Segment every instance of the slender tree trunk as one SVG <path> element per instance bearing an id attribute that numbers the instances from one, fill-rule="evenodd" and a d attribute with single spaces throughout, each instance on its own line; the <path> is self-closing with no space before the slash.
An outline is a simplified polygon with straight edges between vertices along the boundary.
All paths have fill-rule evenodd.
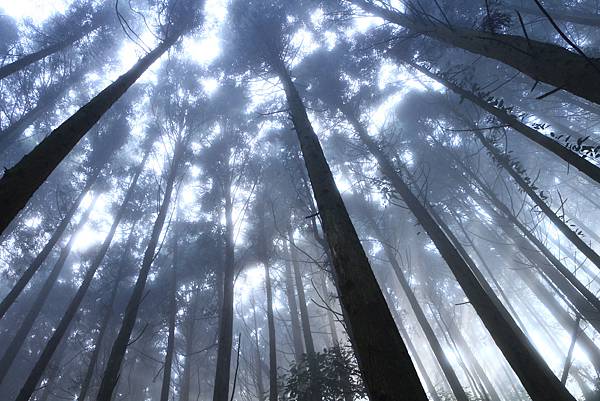
<path id="1" fill-rule="evenodd" d="M 441 315 L 434 312 L 430 304 L 429 306 L 430 312 L 438 325 L 442 336 L 450 348 L 453 349 L 456 356 L 457 362 L 461 367 L 467 378 L 474 395 L 479 399 L 489 401 L 489 398 L 482 387 L 481 383 L 472 373 L 466 363 L 462 352 L 457 345 L 447 327 L 441 319 Z"/>
<path id="2" fill-rule="evenodd" d="M 317 378 L 320 373 L 316 358 L 316 354 L 310 321 L 310 316 L 308 310 L 302 277 L 298 260 L 298 256 L 291 228 L 288 234 L 288 239 L 290 246 L 292 265 L 296 289 L 298 295 L 300 314 L 300 318 L 302 326 L 302 331 L 304 338 L 304 343 L 309 364 L 310 376 L 311 380 L 310 385 L 310 393 L 309 400 L 314 401 L 320 400 L 321 389 L 318 387 Z"/>
<path id="3" fill-rule="evenodd" d="M 474 264 L 465 252 L 460 250 L 460 244 L 455 241 L 451 232 L 444 228 L 445 224 L 432 211 L 421 203 L 396 171 L 389 159 L 368 134 L 362 125 L 349 109 L 343 106 L 342 110 L 360 138 L 378 162 L 382 174 L 390 180 L 394 188 L 402 198 L 436 246 L 494 340 L 516 373 L 534 401 L 551 401 L 566 400 L 573 401 L 574 397 L 562 385 L 495 295 L 483 277 L 478 277 Z"/>
<path id="4" fill-rule="evenodd" d="M 19 351 L 26 340 L 30 331 L 34 324 L 59 276 L 71 251 L 73 245 L 79 231 L 86 224 L 98 198 L 98 194 L 96 194 L 91 204 L 83 214 L 80 219 L 77 226 L 66 245 L 62 249 L 59 257 L 55 263 L 52 270 L 49 275 L 45 280 L 40 291 L 37 295 L 27 314 L 18 329 L 13 339 L 8 346 L 4 354 L 0 360 L 0 383 L 5 379 Z"/>
<path id="5" fill-rule="evenodd" d="M 233 316 L 235 261 L 234 260 L 234 226 L 232 213 L 233 207 L 231 191 L 231 180 L 229 177 L 224 185 L 225 191 L 225 216 L 226 220 L 225 235 L 225 256 L 223 278 L 223 297 L 219 322 L 219 329 L 217 359 L 215 377 L 213 396 L 213 401 L 229 401 L 229 388 L 231 361 L 231 354 L 233 347 Z"/>
<path id="6" fill-rule="evenodd" d="M 463 336 L 460 329 L 456 325 L 453 319 L 445 320 L 439 313 L 439 316 L 442 322 L 446 327 L 449 333 L 456 343 L 458 348 L 463 351 L 469 365 L 472 366 L 478 376 L 482 381 L 486 391 L 492 401 L 500 401 L 500 398 L 494 386 L 474 354 L 467 340 Z"/>
<path id="7" fill-rule="evenodd" d="M 195 342 L 195 324 L 198 305 L 198 299 L 197 290 L 194 290 L 187 314 L 185 326 L 185 358 L 181 381 L 180 394 L 180 401 L 190 401 L 191 382 L 192 358 L 193 349 Z"/>
<path id="8" fill-rule="evenodd" d="M 258 327 L 256 309 L 256 303 L 253 296 L 252 300 L 253 310 L 253 316 L 254 330 L 255 336 L 254 336 L 256 356 L 256 364 L 255 368 L 256 372 L 256 383 L 258 395 L 258 401 L 264 401 L 266 392 L 264 387 L 262 371 L 262 358 L 260 350 L 259 334 Z"/>
<path id="9" fill-rule="evenodd" d="M 57 128 L 52 131 L 47 137 L 13 167 L 5 171 L 0 181 L 0 203 L 4 206 L 0 215 L 0 234 L 27 203 L 33 194 L 84 136 L 111 107 L 161 55 L 165 53 L 179 37 L 175 35 L 166 40 L 154 50 L 138 61 L 130 70 L 108 86 Z"/>
<path id="10" fill-rule="evenodd" d="M 286 245 L 284 249 L 286 255 L 285 276 L 285 288 L 287 303 L 289 309 L 291 322 L 291 327 L 294 352 L 296 362 L 300 361 L 304 352 L 304 348 L 302 340 L 302 335 L 298 313 L 298 307 L 296 299 L 291 263 L 292 263 L 288 248 Z"/>
<path id="11" fill-rule="evenodd" d="M 168 336 L 165 360 L 164 364 L 162 385 L 160 395 L 160 401 L 168 401 L 170 392 L 172 370 L 172 366 L 175 350 L 175 332 L 177 308 L 177 274 L 176 274 L 179 261 L 178 259 L 179 255 L 178 233 L 176 231 L 174 237 L 173 260 L 171 271 L 169 295 L 168 328 Z"/>
<path id="12" fill-rule="evenodd" d="M 268 323 L 269 345 L 269 401 L 277 401 L 278 397 L 277 380 L 277 358 L 276 339 L 274 319 L 272 295 L 272 287 L 268 265 L 264 264 L 265 272 L 265 282 L 267 298 L 267 315 Z"/>
<path id="13" fill-rule="evenodd" d="M 499 61 L 512 67 L 527 75 L 536 81 L 544 82 L 577 95 L 595 103 L 600 103 L 600 82 L 597 61 L 585 58 L 560 46 L 514 35 L 499 34 L 465 28 L 448 26 L 424 17 L 417 16 L 413 17 L 390 9 L 377 6 L 373 0 L 352 0 L 350 1 L 363 9 L 392 23 L 403 26 L 415 33 L 429 37 L 455 47 Z"/>
<path id="14" fill-rule="evenodd" d="M 530 127 L 505 110 L 488 102 L 478 95 L 460 87 L 449 80 L 413 62 L 410 62 L 400 59 L 400 61 L 414 68 L 420 72 L 443 85 L 461 97 L 466 99 L 485 111 L 492 115 L 503 124 L 509 126 L 524 136 L 579 170 L 596 183 L 600 183 L 600 167 L 594 164 L 584 157 L 577 153 L 565 147 L 552 138 Z M 480 136 L 481 131 L 473 131 Z"/>
<path id="15" fill-rule="evenodd" d="M 140 306 L 143 299 L 147 278 L 154 260 L 159 238 L 165 222 L 171 201 L 174 185 L 182 159 L 185 148 L 183 142 L 178 142 L 175 147 L 164 191 L 164 196 L 157 216 L 153 226 L 151 236 L 144 254 L 142 264 L 133 290 L 125 310 L 121 327 L 112 347 L 104 372 L 96 401 L 110 401 L 118 380 L 122 364 L 135 323 Z"/>
<path id="16" fill-rule="evenodd" d="M 49 45 L 33 53 L 24 56 L 10 63 L 0 67 L 0 80 L 16 72 L 23 70 L 28 66 L 64 49 L 86 36 L 97 28 L 94 24 L 86 27 L 82 27 L 78 33 L 54 44 Z"/>
<path id="17" fill-rule="evenodd" d="M 98 168 L 93 170 L 92 174 L 88 178 L 84 187 L 71 206 L 59 224 L 55 229 L 52 235 L 44 247 L 31 263 L 27 269 L 23 273 L 11 290 L 5 297 L 0 304 L 0 319 L 2 319 L 6 313 L 16 300 L 35 274 L 40 268 L 68 226 L 84 198 L 88 193 L 92 186 L 95 184 L 100 173 L 100 169 Z"/>
<path id="18" fill-rule="evenodd" d="M 438 338 L 426 317 L 424 312 L 400 266 L 397 261 L 394 252 L 389 245 L 384 236 L 375 222 L 371 221 L 371 227 L 378 240 L 382 245 L 387 258 L 406 296 L 420 326 L 424 333 L 428 343 L 432 350 L 449 385 L 457 401 L 468 401 L 468 397 L 463 388 L 452 366 L 448 360 L 438 339 Z"/>
<path id="19" fill-rule="evenodd" d="M 401 337 L 357 235 L 336 185 L 320 144 L 308 117 L 307 112 L 287 69 L 279 58 L 273 58 L 271 64 L 282 82 L 289 108 L 311 182 L 326 239 L 330 246 L 335 277 L 349 333 L 368 393 L 373 400 L 386 401 L 408 399 L 425 401 L 427 397 Z"/>
<path id="20" fill-rule="evenodd" d="M 40 396 L 36 397 L 36 401 L 47 401 L 50 396 L 55 388 L 58 380 L 60 377 L 62 365 L 65 355 L 67 348 L 66 344 L 61 347 L 60 348 L 51 364 L 51 368 L 48 373 L 46 377 L 46 384 Z"/>

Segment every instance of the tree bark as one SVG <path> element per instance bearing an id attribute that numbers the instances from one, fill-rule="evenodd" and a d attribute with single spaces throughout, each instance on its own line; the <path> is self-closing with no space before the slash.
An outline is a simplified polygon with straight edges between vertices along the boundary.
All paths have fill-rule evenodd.
<path id="1" fill-rule="evenodd" d="M 291 263 L 292 263 L 287 244 L 284 248 L 287 260 L 285 266 L 285 289 L 287 302 L 290 314 L 293 345 L 296 363 L 300 361 L 304 352 L 304 346 L 302 340 L 302 335 L 298 313 L 298 307 L 296 299 Z"/>
<path id="2" fill-rule="evenodd" d="M 343 106 L 341 110 L 354 128 L 359 137 L 375 158 L 383 175 L 389 179 L 393 186 L 434 243 L 462 288 L 473 307 L 490 333 L 495 342 L 527 390 L 533 401 L 553 401 L 562 400 L 574 401 L 574 397 L 562 385 L 495 295 L 483 277 L 480 277 L 474 264 L 458 243 L 442 221 L 435 215 L 431 209 L 424 206 L 413 193 L 397 172 L 389 159 L 368 134 L 363 126 L 347 107 Z"/>
<path id="3" fill-rule="evenodd" d="M 226 221 L 225 234 L 225 254 L 223 278 L 223 297 L 219 322 L 219 329 L 217 358 L 214 387 L 213 396 L 213 401 L 229 401 L 229 388 L 231 361 L 231 355 L 233 344 L 233 313 L 234 291 L 235 259 L 234 261 L 234 238 L 233 205 L 231 191 L 231 180 L 229 176 L 224 184 L 225 216 Z M 228 170 L 227 174 L 231 174 Z"/>
<path id="4" fill-rule="evenodd" d="M 287 101 L 312 186 L 324 232 L 331 250 L 335 278 L 345 316 L 349 334 L 353 344 L 366 387 L 371 399 L 381 401 L 409 399 L 426 401 L 427 398 L 416 371 L 383 296 L 336 185 L 320 144 L 308 117 L 307 112 L 287 69 L 276 55 L 270 60 L 284 88 Z"/>
<path id="5" fill-rule="evenodd" d="M 175 35 L 166 40 L 154 50 L 138 61 L 130 70 L 108 86 L 57 128 L 52 131 L 45 139 L 11 168 L 5 171 L 0 181 L 0 202 L 3 206 L 3 210 L 0 214 L 0 234 L 27 203 L 33 194 L 77 144 L 81 139 L 111 107 L 161 55 L 165 53 L 179 37 Z"/>
<path id="6" fill-rule="evenodd" d="M 40 291 L 34 301 L 20 326 L 19 327 L 13 339 L 8 346 L 4 354 L 0 360 L 0 383 L 5 379 L 7 374 L 19 351 L 26 340 L 30 331 L 34 324 L 59 276 L 71 251 L 73 245 L 79 231 L 87 222 L 96 202 L 98 195 L 96 194 L 91 204 L 82 215 L 68 242 L 62 249 L 59 257 L 55 263 L 49 275 L 45 280 Z"/>
<path id="7" fill-rule="evenodd" d="M 296 247 L 291 229 L 288 232 L 288 240 L 290 247 L 292 266 L 299 303 L 300 317 L 305 348 L 309 366 L 311 382 L 310 383 L 310 390 L 309 401 L 317 401 L 321 399 L 321 390 L 318 385 L 317 378 L 320 372 L 316 359 L 316 353 L 314 345 L 310 320 L 302 276 L 300 269 Z"/>
<path id="8" fill-rule="evenodd" d="M 63 338 L 66 334 L 73 319 L 77 313 L 98 269 L 101 265 L 111 244 L 117 229 L 121 221 L 127 210 L 136 188 L 138 179 L 142 171 L 149 152 L 146 152 L 143 159 L 134 175 L 121 205 L 114 219 L 111 227 L 94 260 L 86 272 L 78 290 L 68 307 L 59 323 L 30 373 L 18 396 L 15 401 L 25 401 L 29 400 L 35 389 L 53 355 Z"/>
<path id="9" fill-rule="evenodd" d="M 169 293 L 168 328 L 168 336 L 165 359 L 163 371 L 163 377 L 160 395 L 160 401 L 168 401 L 170 392 L 172 370 L 172 366 L 175 350 L 175 332 L 177 308 L 177 269 L 179 261 L 179 241 L 177 229 L 176 228 L 174 235 L 173 262 L 172 262 Z"/>
<path id="10" fill-rule="evenodd" d="M 527 75 L 536 81 L 544 82 L 596 103 L 600 103 L 600 83 L 597 59 L 587 59 L 560 46 L 514 35 L 499 34 L 459 27 L 447 26 L 419 16 L 413 17 L 391 9 L 377 6 L 372 0 L 352 0 L 350 1 L 365 10 L 390 22 L 407 28 L 414 33 L 423 35 L 469 52 L 499 61 L 514 68 Z"/>
<path id="11" fill-rule="evenodd" d="M 137 279 L 125 310 L 121 327 L 112 347 L 104 372 L 96 401 L 111 401 L 113 392 L 118 380 L 121 367 L 136 320 L 140 305 L 143 299 L 147 278 L 154 260 L 156 250 L 161 232 L 163 228 L 171 201 L 175 181 L 182 163 L 182 159 L 185 148 L 181 140 L 176 145 L 166 181 L 162 203 L 152 229 L 152 233 L 143 257 L 142 264 Z"/>
<path id="12" fill-rule="evenodd" d="M 267 298 L 267 314 L 268 324 L 269 346 L 269 401 L 277 401 L 278 397 L 277 374 L 277 358 L 276 339 L 272 295 L 272 287 L 268 265 L 265 262 L 264 266 L 265 272 L 265 283 Z"/>

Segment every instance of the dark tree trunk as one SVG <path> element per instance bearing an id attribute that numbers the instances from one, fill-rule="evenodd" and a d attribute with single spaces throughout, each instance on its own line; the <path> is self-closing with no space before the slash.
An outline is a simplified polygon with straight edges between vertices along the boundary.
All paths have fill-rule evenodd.
<path id="1" fill-rule="evenodd" d="M 277 356 L 276 339 L 272 295 L 272 287 L 269 268 L 266 262 L 264 266 L 265 270 L 265 282 L 267 298 L 267 314 L 268 324 L 269 346 L 269 401 L 277 401 L 278 397 L 277 380 Z"/>
<path id="2" fill-rule="evenodd" d="M 52 131 L 47 137 L 13 167 L 5 171 L 0 181 L 0 203 L 4 206 L 0 216 L 0 234 L 27 203 L 33 194 L 84 136 L 111 107 L 161 55 L 167 51 L 178 38 L 176 34 L 165 41 L 154 50 L 138 61 L 131 69 L 102 91 L 57 128 Z"/>
<path id="3" fill-rule="evenodd" d="M 294 354 L 296 362 L 300 361 L 304 352 L 304 346 L 302 340 L 302 335 L 295 292 L 294 285 L 294 281 L 291 264 L 292 263 L 288 248 L 286 245 L 284 248 L 287 260 L 285 266 L 285 289 L 288 308 L 290 313 L 292 337 L 293 341 Z"/>
<path id="4" fill-rule="evenodd" d="M 252 301 L 253 307 L 253 317 L 254 329 L 255 337 L 254 335 L 255 347 L 255 367 L 254 365 L 256 376 L 256 384 L 258 395 L 258 400 L 263 401 L 265 398 L 266 391 L 265 391 L 263 379 L 262 358 L 260 348 L 259 334 L 257 318 L 256 309 L 256 303 L 253 297 Z"/>
<path id="5" fill-rule="evenodd" d="M 522 122 L 516 117 L 505 110 L 489 103 L 478 95 L 460 87 L 449 80 L 413 62 L 404 61 L 401 57 L 400 61 L 414 68 L 425 75 L 435 80 L 461 97 L 467 99 L 474 104 L 495 117 L 499 121 L 520 133 L 524 136 L 579 170 L 596 183 L 600 183 L 600 168 L 581 155 L 565 147 L 555 140 L 532 128 Z M 474 132 L 478 134 L 482 134 L 479 130 Z"/>
<path id="6" fill-rule="evenodd" d="M 8 346 L 4 354 L 0 360 L 0 383 L 4 380 L 19 351 L 26 340 L 30 331 L 33 326 L 60 274 L 70 253 L 76 237 L 81 228 L 86 224 L 91 212 L 95 205 L 98 195 L 96 194 L 91 204 L 82 215 L 77 226 L 66 245 L 62 249 L 59 257 L 55 263 L 52 270 L 49 275 L 45 280 L 40 291 L 37 295 L 27 314 L 18 329 L 13 339 Z"/>
<path id="7" fill-rule="evenodd" d="M 499 401 L 501 400 L 494 386 L 472 350 L 467 340 L 463 336 L 460 329 L 456 325 L 453 319 L 445 319 L 439 314 L 440 319 L 447 329 L 449 334 L 456 343 L 458 349 L 459 349 L 463 352 L 468 364 L 473 367 L 477 375 L 482 382 L 487 394 L 492 401 Z"/>
<path id="8" fill-rule="evenodd" d="M 163 377 L 160 396 L 160 401 L 168 401 L 170 392 L 172 371 L 172 367 L 175 349 L 175 335 L 177 307 L 177 269 L 179 261 L 179 249 L 177 228 L 175 230 L 174 237 L 173 260 L 171 271 L 169 294 L 168 327 L 168 337 L 163 372 Z"/>
<path id="9" fill-rule="evenodd" d="M 101 264 L 111 244 L 117 229 L 128 208 L 131 199 L 135 191 L 138 179 L 144 166 L 149 152 L 146 152 L 142 161 L 136 171 L 122 203 L 114 219 L 111 227 L 94 260 L 86 272 L 79 288 L 77 292 L 67 308 L 62 318 L 45 347 L 37 362 L 31 371 L 16 400 L 17 401 L 28 401 L 35 389 L 53 355 L 63 338 L 66 334 L 73 319 L 77 313 L 97 271 Z"/>
<path id="10" fill-rule="evenodd" d="M 194 289 L 194 293 L 190 302 L 190 306 L 187 312 L 186 321 L 184 325 L 185 347 L 185 357 L 181 381 L 180 392 L 180 401 L 190 401 L 191 382 L 192 358 L 193 348 L 195 344 L 195 324 L 198 307 L 199 299 L 196 288 Z"/>
<path id="11" fill-rule="evenodd" d="M 309 175 L 326 239 L 330 247 L 336 283 L 350 336 L 368 393 L 372 399 L 382 401 L 408 399 L 426 401 L 427 397 L 388 307 L 338 190 L 318 139 L 309 120 L 306 110 L 288 71 L 280 59 L 272 58 L 271 63 L 283 85 L 291 115 Z"/>
<path id="12" fill-rule="evenodd" d="M 89 26 L 81 28 L 80 32 L 54 44 L 49 45 L 33 53 L 24 56 L 10 63 L 0 67 L 0 80 L 14 73 L 19 71 L 36 62 L 41 60 L 46 57 L 58 52 L 70 46 L 77 41 L 81 39 L 97 28 L 94 24 Z"/>
<path id="13" fill-rule="evenodd" d="M 494 340 L 534 401 L 574 401 L 574 397 L 562 385 L 495 295 L 464 250 L 439 218 L 428 208 L 423 205 L 396 171 L 390 160 L 368 134 L 363 126 L 347 107 L 342 107 L 342 111 L 350 122 L 361 140 L 376 159 L 383 175 L 389 180 L 436 246 Z"/>
<path id="14" fill-rule="evenodd" d="M 596 103 L 600 103 L 600 83 L 597 60 L 591 61 L 560 46 L 514 35 L 499 34 L 458 27 L 450 27 L 426 18 L 411 16 L 375 5 L 375 1 L 363 0 L 351 0 L 357 6 L 394 24 L 404 26 L 414 33 L 427 36 L 452 46 L 489 58 L 497 60 L 514 68 L 527 75 L 536 81 L 544 82 L 567 91 Z"/>
<path id="15" fill-rule="evenodd" d="M 213 401 L 229 401 L 229 388 L 231 361 L 231 354 L 233 347 L 233 317 L 234 287 L 235 264 L 234 255 L 234 225 L 232 213 L 233 207 L 231 191 L 231 180 L 229 177 L 224 184 L 225 194 L 225 216 L 226 220 L 225 235 L 225 254 L 223 278 L 223 297 L 219 322 L 219 328 L 217 358 L 213 396 Z M 231 174 L 228 170 L 227 174 Z"/>
<path id="16" fill-rule="evenodd" d="M 165 222 L 171 201 L 174 186 L 185 148 L 181 140 L 176 145 L 166 181 L 162 203 L 152 229 L 151 236 L 144 254 L 140 270 L 130 298 L 126 307 L 121 327 L 112 347 L 104 372 L 96 401 L 110 401 L 118 380 L 121 367 L 136 320 L 140 305 L 143 299 L 147 278 L 154 260 L 159 238 Z"/>
<path id="17" fill-rule="evenodd" d="M 70 208 L 54 231 L 52 235 L 44 247 L 21 276 L 0 304 L 0 319 L 2 319 L 6 313 L 13 304 L 35 274 L 40 268 L 70 223 L 75 213 L 79 207 L 83 199 L 97 180 L 101 169 L 95 169 L 90 176 L 89 176 L 83 189 L 74 201 Z"/>
<path id="18" fill-rule="evenodd" d="M 302 331 L 304 339 L 304 343 L 306 350 L 306 355 L 308 360 L 311 380 L 310 385 L 310 392 L 309 401 L 316 401 L 321 399 L 321 390 L 318 385 L 317 378 L 320 373 L 316 358 L 316 353 L 312 333 L 310 320 L 302 276 L 300 269 L 296 247 L 291 229 L 288 233 L 288 239 L 290 246 L 292 265 L 296 288 L 298 295 L 300 314 L 300 318 L 302 326 Z"/>

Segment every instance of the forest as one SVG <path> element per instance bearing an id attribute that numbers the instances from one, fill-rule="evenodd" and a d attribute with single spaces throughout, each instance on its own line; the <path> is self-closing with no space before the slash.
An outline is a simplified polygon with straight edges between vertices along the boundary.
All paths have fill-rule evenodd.
<path id="1" fill-rule="evenodd" d="M 0 0 L 0 401 L 600 401 L 600 83 L 600 0 Z"/>

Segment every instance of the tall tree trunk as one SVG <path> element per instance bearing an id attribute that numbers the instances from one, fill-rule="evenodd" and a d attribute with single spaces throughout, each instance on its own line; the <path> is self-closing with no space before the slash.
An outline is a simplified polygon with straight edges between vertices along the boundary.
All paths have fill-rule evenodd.
<path id="1" fill-rule="evenodd" d="M 75 213 L 79 207 L 82 201 L 96 181 L 100 173 L 100 168 L 93 170 L 92 174 L 87 179 L 86 184 L 56 228 L 50 238 L 42 249 L 17 281 L 8 294 L 4 298 L 0 304 L 0 319 L 2 319 L 6 313 L 16 300 L 30 281 L 34 275 L 40 268 L 70 223 Z"/>
<path id="2" fill-rule="evenodd" d="M 463 352 L 468 363 L 475 371 L 477 375 L 482 381 L 486 391 L 492 401 L 500 401 L 500 398 L 494 386 L 488 376 L 471 349 L 471 347 L 468 342 L 463 336 L 460 329 L 456 325 L 453 319 L 444 319 L 438 311 L 440 319 L 447 329 L 449 334 L 456 343 L 457 347 Z"/>
<path id="3" fill-rule="evenodd" d="M 231 361 L 231 354 L 233 347 L 233 313 L 235 264 L 234 255 L 234 225 L 232 213 L 233 209 L 233 204 L 231 190 L 231 179 L 229 176 L 224 184 L 225 194 L 225 218 L 226 222 L 225 233 L 225 254 L 223 278 L 223 297 L 219 322 L 219 328 L 217 358 L 213 396 L 213 401 L 229 401 L 229 388 Z"/>
<path id="4" fill-rule="evenodd" d="M 286 256 L 285 271 L 285 290 L 288 308 L 290 313 L 292 337 L 293 342 L 294 354 L 296 362 L 300 361 L 304 352 L 304 346 L 302 340 L 302 335 L 298 313 L 298 306 L 297 304 L 294 286 L 294 281 L 291 264 L 292 262 L 287 245 L 283 247 Z"/>
<path id="5" fill-rule="evenodd" d="M 274 317 L 273 310 L 272 287 L 269 269 L 267 264 L 264 264 L 265 274 L 265 282 L 267 298 L 267 314 L 268 324 L 269 346 L 269 401 L 277 401 L 278 397 L 277 380 L 277 356 L 276 339 Z"/>
<path id="6" fill-rule="evenodd" d="M 565 147 L 552 138 L 525 124 L 504 109 L 496 106 L 488 102 L 478 95 L 463 88 L 438 74 L 434 73 L 427 69 L 415 63 L 399 58 L 400 61 L 414 68 L 420 72 L 443 85 L 461 97 L 466 99 L 485 111 L 492 115 L 499 121 L 517 131 L 530 140 L 534 142 L 576 168 L 596 183 L 600 183 L 600 167 L 594 164 L 584 157 L 577 153 Z M 479 130 L 475 133 L 481 133 Z"/>
<path id="7" fill-rule="evenodd" d="M 312 186 L 324 232 L 330 247 L 335 278 L 350 336 L 367 390 L 372 399 L 382 401 L 408 399 L 426 401 L 427 397 L 405 346 L 374 275 L 369 262 L 340 195 L 318 139 L 309 120 L 306 110 L 289 73 L 282 60 L 275 56 L 270 61 L 283 85 L 290 112 Z"/>
<path id="8" fill-rule="evenodd" d="M 296 288 L 298 295 L 301 324 L 309 367 L 311 382 L 309 383 L 310 387 L 310 392 L 309 401 L 317 401 L 321 399 L 321 389 L 319 388 L 317 378 L 320 373 L 317 361 L 310 320 L 302 276 L 300 269 L 296 247 L 291 229 L 288 231 L 288 240 L 290 247 L 292 266 Z"/>
<path id="9" fill-rule="evenodd" d="M 0 216 L 0 234 L 27 203 L 33 194 L 84 136 L 111 107 L 161 55 L 165 53 L 178 39 L 178 34 L 167 39 L 154 50 L 142 58 L 127 72 L 103 90 L 68 119 L 55 129 L 39 144 L 28 154 L 21 159 L 16 165 L 5 171 L 0 181 L 0 203 L 4 206 Z"/>
<path id="10" fill-rule="evenodd" d="M 426 36 L 458 48 L 489 58 L 497 60 L 514 68 L 527 75 L 536 81 L 544 82 L 567 91 L 596 103 L 600 103 L 600 82 L 597 61 L 587 59 L 560 46 L 514 35 L 499 34 L 459 27 L 452 27 L 435 22 L 431 19 L 419 16 L 409 16 L 391 9 L 377 6 L 373 0 L 352 0 L 350 1 L 363 9 L 392 23 L 406 27 L 414 33 Z"/>
<path id="11" fill-rule="evenodd" d="M 262 358 L 260 350 L 259 332 L 258 327 L 256 308 L 256 303 L 253 296 L 252 300 L 253 312 L 254 334 L 255 350 L 255 356 L 256 360 L 255 362 L 256 384 L 258 395 L 258 401 L 264 401 L 266 392 L 264 388 L 263 378 L 262 371 Z"/>
<path id="12" fill-rule="evenodd" d="M 453 240 L 452 234 L 430 208 L 425 207 L 414 194 L 396 171 L 391 161 L 368 134 L 363 126 L 348 107 L 342 107 L 342 111 L 351 124 L 362 141 L 375 158 L 383 175 L 391 181 L 392 185 L 433 241 L 492 337 L 534 401 L 574 401 L 573 397 L 560 382 L 511 317 L 509 313 L 495 295 L 483 277 L 478 278 L 478 271 L 464 250 L 460 250 L 460 244 Z"/>
<path id="13" fill-rule="evenodd" d="M 142 171 L 149 152 L 146 152 L 143 159 L 134 175 L 121 205 L 114 219 L 111 227 L 94 260 L 86 272 L 79 288 L 77 292 L 67 308 L 62 318 L 45 347 L 37 362 L 31 371 L 16 400 L 17 401 L 27 401 L 32 395 L 48 364 L 61 341 L 67 332 L 69 327 L 79 308 L 87 292 L 98 269 L 101 265 L 111 244 L 117 229 L 121 221 L 127 210 L 136 188 L 138 179 Z"/>
<path id="14" fill-rule="evenodd" d="M 190 401 L 191 381 L 192 359 L 193 348 L 195 344 L 195 324 L 198 307 L 199 299 L 197 292 L 199 290 L 195 289 L 189 306 L 184 326 L 185 346 L 185 357 L 179 394 L 180 394 L 180 401 Z"/>
<path id="15" fill-rule="evenodd" d="M 12 340 L 8 346 L 4 354 L 0 360 L 0 383 L 4 380 L 19 351 L 26 340 L 30 331 L 33 326 L 60 274 L 71 251 L 73 245 L 78 233 L 87 222 L 99 195 L 95 194 L 91 204 L 82 215 L 68 242 L 63 248 L 49 275 L 45 280 L 40 291 L 34 301 Z"/>
<path id="16" fill-rule="evenodd" d="M 163 372 L 163 377 L 160 395 L 160 401 L 168 401 L 170 392 L 173 360 L 175 351 L 175 335 L 177 307 L 177 269 L 179 261 L 179 241 L 177 229 L 175 229 L 174 235 L 173 260 L 172 264 L 169 291 L 168 330 L 168 337 Z"/>
<path id="17" fill-rule="evenodd" d="M 163 200 L 153 226 L 151 236 L 144 254 L 140 270 L 130 298 L 126 307 L 121 327 L 112 347 L 104 372 L 96 401 L 110 401 L 118 380 L 121 367 L 136 320 L 140 305 L 143 299 L 146 283 L 154 258 L 160 235 L 164 225 L 171 201 L 174 185 L 182 160 L 185 147 L 183 141 L 179 141 L 175 146 L 174 152 L 165 186 Z"/>
<path id="18" fill-rule="evenodd" d="M 97 28 L 97 25 L 90 25 L 86 27 L 82 27 L 78 33 L 70 36 L 56 43 L 47 46 L 33 53 L 24 56 L 10 63 L 0 67 L 0 80 L 14 73 L 22 70 L 28 66 L 66 48 L 86 36 Z"/>
<path id="19" fill-rule="evenodd" d="M 277 401 L 278 397 L 277 356 L 276 336 L 275 327 L 273 305 L 273 296 L 272 285 L 269 266 L 270 262 L 270 253 L 268 249 L 266 226 L 266 218 L 264 205 L 267 199 L 264 192 L 257 197 L 256 206 L 258 217 L 258 224 L 259 236 L 257 249 L 258 257 L 264 266 L 266 299 L 267 305 L 267 317 L 269 348 L 269 401 Z M 264 187 L 262 191 L 267 191 Z"/>
<path id="20" fill-rule="evenodd" d="M 427 319 L 424 312 L 400 266 L 392 249 L 379 228 L 374 221 L 370 221 L 370 225 L 377 239 L 383 247 L 387 258 L 408 300 L 412 310 L 438 362 L 443 373 L 446 378 L 457 401 L 468 401 L 468 397 L 463 388 L 452 366 L 446 356 L 436 334 Z M 418 267 L 423 269 L 423 266 Z"/>

